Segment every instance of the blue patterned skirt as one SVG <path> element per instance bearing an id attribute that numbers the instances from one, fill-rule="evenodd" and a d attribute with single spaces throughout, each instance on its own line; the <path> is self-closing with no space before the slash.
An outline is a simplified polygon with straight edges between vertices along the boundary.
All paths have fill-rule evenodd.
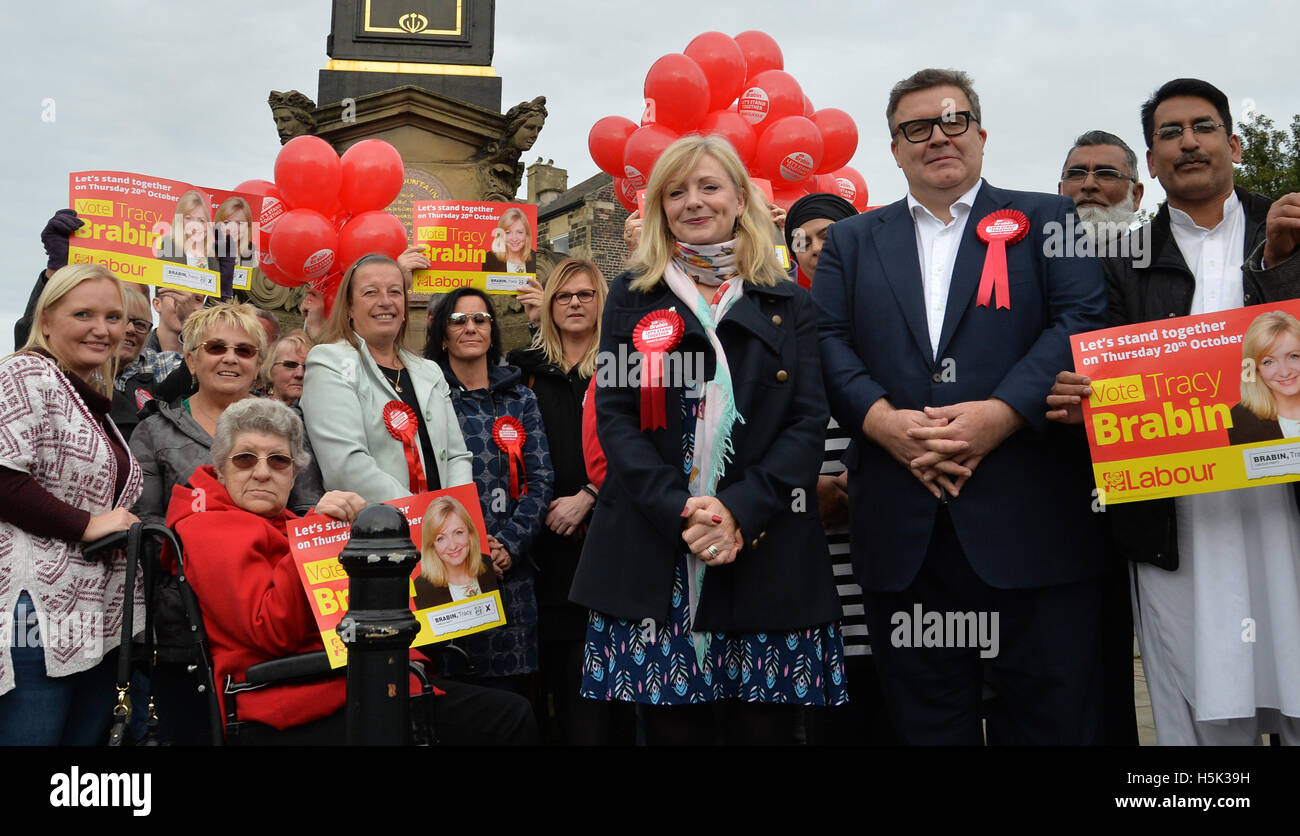
<path id="1" fill-rule="evenodd" d="M 590 699 L 630 701 L 655 705 L 683 705 L 723 699 L 816 706 L 847 703 L 843 641 L 834 623 L 782 635 L 762 633 L 742 634 L 712 633 L 702 666 L 698 665 L 690 628 L 687 589 L 687 557 L 679 555 L 675 569 L 670 620 L 667 624 L 612 619 L 594 611 L 589 615 L 581 695 Z"/>

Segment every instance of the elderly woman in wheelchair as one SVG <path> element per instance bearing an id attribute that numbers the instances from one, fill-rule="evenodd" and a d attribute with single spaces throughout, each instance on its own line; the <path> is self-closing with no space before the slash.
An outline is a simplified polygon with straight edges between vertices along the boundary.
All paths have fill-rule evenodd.
<path id="1" fill-rule="evenodd" d="M 188 484 L 174 488 L 166 520 L 182 541 L 185 576 L 198 599 L 208 639 L 217 683 L 229 677 L 240 683 L 248 666 L 285 656 L 323 650 L 323 644 L 290 552 L 286 524 L 296 516 L 286 507 L 296 474 L 308 463 L 302 423 L 291 409 L 274 400 L 251 398 L 230 405 L 219 419 L 212 447 L 213 465 L 196 469 Z M 343 743 L 346 679 L 338 675 L 247 691 L 238 697 L 242 739 L 248 742 L 287 743 Z M 536 727 L 526 701 L 511 694 L 437 680 L 438 737 L 445 743 L 535 743 Z M 355 493 L 331 490 L 319 499 L 315 511 L 351 522 L 366 503 Z"/>

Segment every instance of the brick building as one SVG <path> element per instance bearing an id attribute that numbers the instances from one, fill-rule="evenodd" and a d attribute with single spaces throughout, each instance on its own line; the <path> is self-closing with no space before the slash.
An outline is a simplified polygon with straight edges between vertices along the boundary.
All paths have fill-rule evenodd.
<path id="1" fill-rule="evenodd" d="M 628 213 L 616 199 L 612 177 L 602 172 L 571 188 L 567 188 L 567 172 L 540 160 L 528 167 L 529 202 L 538 204 L 538 249 L 548 244 L 554 250 L 557 260 L 569 256 L 591 259 L 597 265 L 608 280 L 622 272 L 628 255 L 623 239 L 623 229 Z"/>

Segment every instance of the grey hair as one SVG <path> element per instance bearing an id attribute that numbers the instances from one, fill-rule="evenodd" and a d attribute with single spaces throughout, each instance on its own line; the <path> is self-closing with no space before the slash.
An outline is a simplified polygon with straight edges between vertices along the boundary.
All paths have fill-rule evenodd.
<path id="1" fill-rule="evenodd" d="M 887 121 L 892 138 L 895 128 L 893 120 L 900 101 L 905 95 L 942 86 L 956 86 L 968 99 L 971 112 L 978 123 L 983 126 L 982 113 L 979 98 L 973 87 L 973 81 L 970 75 L 961 70 L 928 68 L 919 71 L 894 85 L 890 92 L 886 112 Z"/>
<path id="2" fill-rule="evenodd" d="M 1120 148 L 1124 153 L 1129 176 L 1138 178 L 1138 163 L 1136 154 L 1119 136 L 1105 131 L 1093 130 L 1082 134 L 1077 138 L 1069 151 L 1062 167 L 1062 178 L 1068 165 L 1068 161 L 1074 150 L 1081 147 L 1103 146 L 1108 145 Z"/>
<path id="3" fill-rule="evenodd" d="M 250 397 L 236 402 L 225 409 L 218 420 L 212 446 L 213 464 L 217 471 L 221 471 L 238 436 L 243 433 L 250 432 L 279 436 L 288 442 L 296 474 L 309 464 L 311 457 L 305 450 L 303 423 L 294 410 L 279 401 L 267 398 Z"/>

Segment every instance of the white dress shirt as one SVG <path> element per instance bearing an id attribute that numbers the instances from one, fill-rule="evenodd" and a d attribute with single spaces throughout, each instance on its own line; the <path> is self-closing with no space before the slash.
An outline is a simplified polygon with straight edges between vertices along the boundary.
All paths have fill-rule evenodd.
<path id="1" fill-rule="evenodd" d="M 1196 277 L 1195 289 L 1190 314 L 1210 313 L 1242 307 L 1244 300 L 1242 271 L 1245 228 L 1244 210 L 1234 191 L 1224 203 L 1222 221 L 1211 230 L 1197 225 L 1190 215 L 1170 206 L 1171 232 L 1187 265 Z"/>
<path id="2" fill-rule="evenodd" d="M 908 206 L 914 220 L 929 336 L 933 355 L 936 355 L 946 312 L 955 259 L 973 203 L 982 183 L 982 179 L 948 207 L 953 220 L 945 224 L 914 198 L 910 191 L 907 196 Z"/>

